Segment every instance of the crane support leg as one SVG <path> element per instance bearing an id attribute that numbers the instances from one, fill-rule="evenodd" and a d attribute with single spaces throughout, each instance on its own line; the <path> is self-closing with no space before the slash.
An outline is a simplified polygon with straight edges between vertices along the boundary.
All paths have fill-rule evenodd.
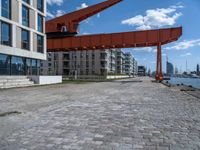
<path id="1" fill-rule="evenodd" d="M 157 59 L 156 74 L 156 80 L 158 81 L 162 81 L 163 80 L 162 67 L 162 56 L 161 43 L 158 43 L 157 48 Z"/>

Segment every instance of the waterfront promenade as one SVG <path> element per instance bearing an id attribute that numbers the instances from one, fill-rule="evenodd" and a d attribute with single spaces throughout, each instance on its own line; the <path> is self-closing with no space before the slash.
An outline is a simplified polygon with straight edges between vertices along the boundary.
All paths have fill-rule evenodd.
<path id="1" fill-rule="evenodd" d="M 88 83 L 78 84 L 62 84 L 56 85 L 14 89 L 4 90 L 0 90 L 0 114 L 7 112 L 18 111 L 4 116 L 0 116 L 0 150 L 60 150 L 64 149 L 73 150 L 141 150 L 145 149 L 148 150 L 196 150 L 200 149 L 200 100 L 185 93 L 176 88 L 169 88 L 159 83 L 154 83 L 148 78 L 141 78 L 137 79 L 119 80 L 111 82 Z"/>

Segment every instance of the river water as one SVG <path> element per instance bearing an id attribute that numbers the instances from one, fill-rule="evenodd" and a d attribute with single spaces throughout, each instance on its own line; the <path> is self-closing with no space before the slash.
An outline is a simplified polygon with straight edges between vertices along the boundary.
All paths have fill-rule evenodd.
<path id="1" fill-rule="evenodd" d="M 196 88 L 200 89 L 200 78 L 179 78 L 171 77 L 169 81 L 168 82 L 172 84 L 179 84 L 183 83 L 185 85 L 191 85 Z"/>

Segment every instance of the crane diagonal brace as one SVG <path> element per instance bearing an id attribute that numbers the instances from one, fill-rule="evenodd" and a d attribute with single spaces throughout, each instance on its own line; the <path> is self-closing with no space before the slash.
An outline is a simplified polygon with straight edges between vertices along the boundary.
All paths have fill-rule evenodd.
<path id="1" fill-rule="evenodd" d="M 176 28 L 170 28 L 155 30 L 137 31 L 133 32 L 115 33 L 107 34 L 87 35 L 81 36 L 69 37 L 50 39 L 47 40 L 47 47 L 49 52 L 58 51 L 80 50 L 87 50 L 113 48 L 123 48 L 138 47 L 157 46 L 159 42 L 162 45 L 178 40 L 178 39 L 182 34 L 182 27 L 178 27 Z"/>
<path id="2" fill-rule="evenodd" d="M 107 0 L 107 1 L 94 5 L 90 6 L 86 8 L 75 11 L 64 15 L 48 21 L 46 23 L 46 33 L 48 34 L 53 33 L 51 34 L 60 33 L 61 33 L 63 29 L 62 27 L 66 27 L 66 31 L 70 34 L 70 32 L 72 36 L 78 33 L 78 26 L 80 22 L 102 11 L 122 1 L 123 0 Z M 60 34 L 56 34 L 58 35 Z"/>

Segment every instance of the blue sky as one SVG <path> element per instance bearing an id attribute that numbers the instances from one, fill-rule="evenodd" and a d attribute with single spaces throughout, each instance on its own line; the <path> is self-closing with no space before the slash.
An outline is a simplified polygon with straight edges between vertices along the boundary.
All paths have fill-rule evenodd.
<path id="1" fill-rule="evenodd" d="M 176 42 L 163 46 L 163 69 L 165 72 L 165 67 L 166 57 L 168 57 L 168 60 L 174 64 L 180 71 L 186 71 L 186 59 L 188 66 L 188 71 L 196 70 L 197 63 L 200 63 L 200 0 L 168 0 L 164 1 L 160 0 L 124 0 L 116 5 L 82 22 L 80 28 L 80 34 L 110 33 L 128 31 L 163 28 L 170 27 L 183 26 L 183 36 Z M 47 19 L 53 18 L 75 10 L 80 9 L 103 1 L 105 0 L 47 0 Z M 138 49 L 139 48 L 124 49 L 124 51 L 130 51 L 138 61 L 139 65 L 144 65 L 148 68 L 151 68 L 152 71 L 155 70 L 156 55 L 155 51 L 155 47 L 146 48 Z"/>

